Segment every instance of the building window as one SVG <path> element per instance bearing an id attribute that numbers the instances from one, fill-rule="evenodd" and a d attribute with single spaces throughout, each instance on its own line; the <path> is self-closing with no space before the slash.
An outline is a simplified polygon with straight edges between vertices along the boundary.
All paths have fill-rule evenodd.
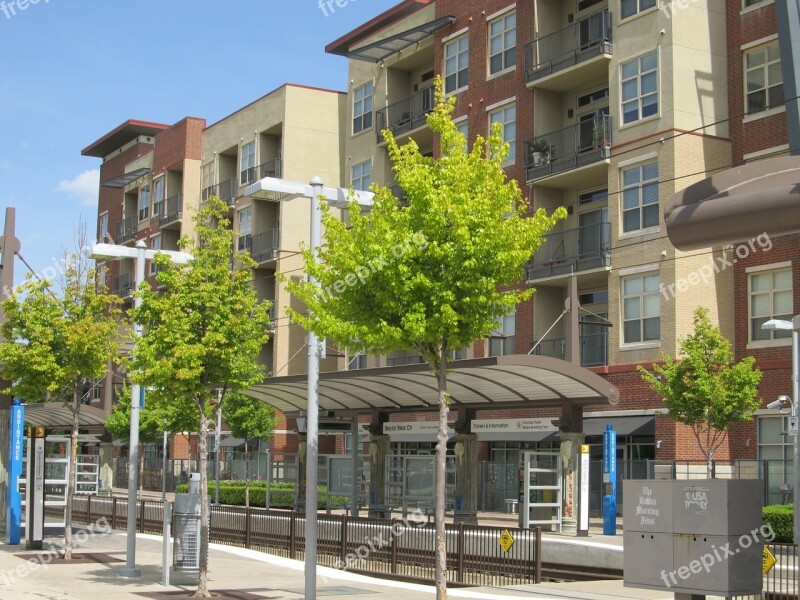
<path id="1" fill-rule="evenodd" d="M 621 91 L 623 122 L 627 124 L 654 115 L 658 113 L 658 63 L 657 54 L 655 51 L 621 65 Z"/>
<path id="2" fill-rule="evenodd" d="M 239 210 L 237 215 L 238 225 L 238 232 L 239 236 L 238 241 L 238 251 L 249 251 L 251 247 L 252 221 L 253 211 L 252 206 Z"/>
<path id="3" fill-rule="evenodd" d="M 624 19 L 632 16 L 644 11 L 656 7 L 656 0 L 621 0 L 621 18 Z"/>
<path id="4" fill-rule="evenodd" d="M 623 233 L 631 232 L 659 226 L 658 169 L 658 164 L 655 162 L 622 170 L 623 204 L 622 216 L 623 222 Z"/>
<path id="5" fill-rule="evenodd" d="M 791 493 L 790 489 L 793 484 L 793 439 L 783 433 L 789 429 L 788 417 L 774 416 L 776 417 L 758 417 L 758 460 L 766 461 L 765 468 L 767 472 L 765 478 L 769 481 L 768 494 L 768 504 L 785 504 L 791 501 Z"/>
<path id="6" fill-rule="evenodd" d="M 468 77 L 469 47 L 468 36 L 464 35 L 445 44 L 444 54 L 445 58 L 444 73 L 445 71 L 445 93 L 452 93 L 466 88 L 468 84 Z"/>
<path id="7" fill-rule="evenodd" d="M 457 129 L 464 137 L 468 142 L 469 138 L 468 136 L 469 130 L 468 125 L 468 121 L 465 119 L 455 125 Z"/>
<path id="8" fill-rule="evenodd" d="M 99 288 L 104 289 L 107 287 L 107 272 L 106 263 L 102 262 L 97 264 L 96 269 L 96 280 Z"/>
<path id="9" fill-rule="evenodd" d="M 746 52 L 745 57 L 746 113 L 751 114 L 784 105 L 784 93 L 779 46 L 777 41 Z"/>
<path id="10" fill-rule="evenodd" d="M 154 217 L 162 215 L 164 195 L 164 179 L 165 178 L 161 177 L 154 181 L 154 196 L 153 215 Z"/>
<path id="11" fill-rule="evenodd" d="M 150 210 L 150 185 L 146 185 L 139 188 L 138 211 L 138 220 L 142 221 L 149 218 Z"/>
<path id="12" fill-rule="evenodd" d="M 215 170 L 215 163 L 212 161 L 201 166 L 201 178 L 202 196 L 201 200 L 206 203 L 213 193 Z"/>
<path id="13" fill-rule="evenodd" d="M 516 66 L 516 12 L 501 17 L 489 23 L 489 70 L 490 74 L 495 74 L 505 70 Z"/>
<path id="14" fill-rule="evenodd" d="M 515 350 L 515 324 L 516 316 L 513 312 L 512 314 L 499 318 L 497 323 L 498 325 L 497 329 L 492 332 L 489 337 L 489 356 L 500 356 L 514 354 Z"/>
<path id="15" fill-rule="evenodd" d="M 494 123 L 498 122 L 502 124 L 502 131 L 503 141 L 509 144 L 509 154 L 504 164 L 514 164 L 516 156 L 516 108 L 515 104 L 510 104 L 489 113 L 489 120 L 490 126 Z"/>
<path id="16" fill-rule="evenodd" d="M 158 251 L 163 249 L 162 238 L 162 234 L 157 234 L 152 237 L 150 241 L 150 248 L 153 250 Z M 150 260 L 150 274 L 153 275 L 157 274 L 158 268 L 155 260 Z"/>
<path id="17" fill-rule="evenodd" d="M 367 191 L 372 182 L 371 175 L 371 161 L 366 161 L 352 166 L 351 174 L 352 178 L 352 185 L 355 190 Z"/>
<path id="18" fill-rule="evenodd" d="M 348 364 L 348 370 L 359 370 L 367 368 L 367 355 L 363 353 L 359 353 L 350 357 Z"/>
<path id="19" fill-rule="evenodd" d="M 790 268 L 783 268 L 770 271 L 762 271 L 750 274 L 748 278 L 750 305 L 750 341 L 756 341 L 789 338 L 791 334 L 789 330 L 765 331 L 760 328 L 766 321 L 774 319 L 791 321 L 793 312 L 792 272 Z"/>
<path id="20" fill-rule="evenodd" d="M 354 89 L 353 120 L 353 134 L 372 129 L 373 101 L 374 88 L 371 82 Z"/>
<path id="21" fill-rule="evenodd" d="M 659 292 L 660 274 L 652 274 L 623 278 L 623 304 L 624 344 L 660 341 L 660 299 Z"/>
<path id="22" fill-rule="evenodd" d="M 749 8 L 747 7 L 755 6 L 764 2 L 766 1 L 764 0 L 743 0 L 743 8 Z"/>
<path id="23" fill-rule="evenodd" d="M 107 212 L 99 215 L 98 220 L 98 242 L 106 242 L 110 240 L 108 240 L 109 228 L 109 216 Z"/>
<path id="24" fill-rule="evenodd" d="M 240 184 L 244 185 L 255 180 L 255 141 L 253 141 L 242 145 L 241 150 Z"/>

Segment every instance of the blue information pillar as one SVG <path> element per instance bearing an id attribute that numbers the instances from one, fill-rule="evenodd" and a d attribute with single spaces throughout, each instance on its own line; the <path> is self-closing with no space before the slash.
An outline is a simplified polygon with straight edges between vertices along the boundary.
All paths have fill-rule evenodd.
<path id="1" fill-rule="evenodd" d="M 603 533 L 606 535 L 616 535 L 616 530 L 617 500 L 616 501 L 617 471 L 616 433 L 611 424 L 608 424 L 606 429 L 603 434 Z"/>
<path id="2" fill-rule="evenodd" d="M 21 536 L 22 512 L 22 501 L 19 489 L 19 481 L 23 471 L 24 417 L 25 409 L 18 398 L 13 401 L 10 414 L 9 458 L 8 473 L 8 503 L 7 526 L 7 543 L 11 545 L 20 544 Z"/>

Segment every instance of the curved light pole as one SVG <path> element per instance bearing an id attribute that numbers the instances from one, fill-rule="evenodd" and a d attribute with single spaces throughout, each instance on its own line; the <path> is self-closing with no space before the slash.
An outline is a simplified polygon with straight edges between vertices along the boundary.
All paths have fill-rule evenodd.
<path id="1" fill-rule="evenodd" d="M 142 389 L 135 383 L 131 388 L 128 477 L 127 528 L 126 539 L 127 543 L 126 558 L 126 566 L 119 571 L 122 577 L 139 577 L 142 571 L 135 566 L 136 536 L 136 499 L 138 483 L 139 409 Z M 183 252 L 148 249 L 144 241 L 139 239 L 134 248 L 111 244 L 94 244 L 90 257 L 95 258 L 110 258 L 114 259 L 131 258 L 135 259 L 135 291 L 138 291 L 144 280 L 146 261 L 154 259 L 157 254 L 166 254 L 175 264 L 184 264 L 190 261 L 193 256 Z M 142 327 L 134 322 L 134 332 L 136 339 L 142 336 Z M 139 308 L 142 299 L 134 295 L 134 308 Z"/>
<path id="2" fill-rule="evenodd" d="M 315 332 L 309 331 L 308 338 L 308 369 L 307 400 L 308 404 L 306 425 L 307 439 L 306 466 L 305 541 L 306 554 L 305 563 L 305 600 L 316 600 L 317 526 L 318 433 L 319 404 L 318 399 L 319 364 L 321 348 Z M 247 187 L 244 195 L 257 199 L 276 201 L 287 201 L 299 197 L 309 198 L 311 202 L 310 237 L 310 250 L 317 261 L 317 251 L 321 242 L 321 217 L 320 204 L 322 197 L 330 205 L 339 208 L 347 207 L 352 191 L 342 188 L 325 188 L 322 180 L 315 176 L 308 185 L 276 178 L 267 177 Z M 371 207 L 374 194 L 369 192 L 353 191 L 354 197 L 362 207 Z M 316 280 L 309 274 L 308 279 L 312 284 Z"/>

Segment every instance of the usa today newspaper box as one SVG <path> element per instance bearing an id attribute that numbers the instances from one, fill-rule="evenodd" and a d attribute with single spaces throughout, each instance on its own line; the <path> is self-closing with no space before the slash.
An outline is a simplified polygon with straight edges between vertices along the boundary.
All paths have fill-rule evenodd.
<path id="1" fill-rule="evenodd" d="M 730 595 L 759 594 L 762 589 L 762 564 L 763 538 L 761 531 L 763 482 L 756 480 L 703 480 L 670 481 L 628 480 L 623 482 L 625 522 L 623 564 L 625 586 L 691 594 Z"/>

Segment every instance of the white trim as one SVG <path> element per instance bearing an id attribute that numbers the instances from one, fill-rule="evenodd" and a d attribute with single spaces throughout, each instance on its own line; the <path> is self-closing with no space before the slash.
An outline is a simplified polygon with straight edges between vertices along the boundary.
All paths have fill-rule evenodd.
<path id="1" fill-rule="evenodd" d="M 655 226 L 632 231 L 620 233 L 617 237 L 618 241 L 622 241 L 648 235 L 656 234 L 660 232 L 660 226 Z"/>
<path id="2" fill-rule="evenodd" d="M 460 117 L 453 119 L 453 123 L 457 125 L 461 123 L 461 122 L 468 121 L 469 114 L 465 114 Z"/>
<path id="3" fill-rule="evenodd" d="M 746 347 L 747 350 L 754 349 L 776 347 L 792 346 L 792 342 L 791 337 L 787 338 L 781 338 L 762 340 L 749 341 Z M 749 328 L 749 322 L 748 324 L 748 330 Z"/>
<path id="4" fill-rule="evenodd" d="M 647 273 L 656 271 L 657 273 L 660 269 L 660 264 L 653 264 L 619 270 L 619 277 L 626 277 L 643 273 Z"/>
<path id="5" fill-rule="evenodd" d="M 469 32 L 469 25 L 447 36 L 442 39 L 442 43 L 443 45 Z"/>
<path id="6" fill-rule="evenodd" d="M 772 41 L 778 40 L 778 34 L 776 33 L 759 39 L 754 41 L 749 42 L 740 46 L 740 50 L 745 51 L 759 46 L 764 45 Z"/>
<path id="7" fill-rule="evenodd" d="M 763 0 L 759 3 L 748 7 L 743 7 L 739 14 L 744 15 L 772 4 L 774 4 L 774 0 Z M 742 5 L 744 4 L 742 1 Z"/>
<path id="8" fill-rule="evenodd" d="M 621 344 L 619 347 L 619 351 L 628 351 L 639 350 L 654 349 L 662 347 L 660 341 L 655 342 L 634 343 L 628 344 Z"/>
<path id="9" fill-rule="evenodd" d="M 653 159 L 657 159 L 659 155 L 658 152 L 651 152 L 651 153 L 619 162 L 616 166 L 620 169 L 639 163 L 649 161 Z"/>
<path id="10" fill-rule="evenodd" d="M 745 116 L 742 120 L 743 124 L 759 120 L 768 117 L 784 113 L 786 109 L 785 105 L 781 106 L 773 107 L 772 108 Z"/>
<path id="11" fill-rule="evenodd" d="M 487 75 L 486 81 L 489 81 L 511 73 L 515 72 L 517 68 L 515 64 L 514 66 L 508 67 L 496 73 Z"/>
<path id="12" fill-rule="evenodd" d="M 491 21 L 495 20 L 501 16 L 502 16 L 509 12 L 516 10 L 517 5 L 514 3 L 506 7 L 487 16 L 486 15 L 486 19 L 487 23 Z"/>
<path id="13" fill-rule="evenodd" d="M 656 416 L 664 409 L 635 409 L 633 410 L 623 410 L 601 411 L 584 412 L 583 414 L 584 418 L 620 417 L 623 416 Z"/>
<path id="14" fill-rule="evenodd" d="M 789 148 L 789 144 L 781 144 L 783 145 L 776 146 L 762 150 L 754 152 L 743 154 L 742 158 L 746 161 L 752 160 L 756 160 L 760 158 L 783 153 L 788 152 Z"/>
<path id="15" fill-rule="evenodd" d="M 791 268 L 792 264 L 792 261 L 782 261 L 782 262 L 756 266 L 748 267 L 745 270 L 746 273 L 760 272 L 765 271 L 777 270 L 787 268 Z"/>
<path id="16" fill-rule="evenodd" d="M 485 110 L 488 113 L 497 109 L 516 102 L 516 95 L 510 98 L 493 104 L 486 107 Z"/>

